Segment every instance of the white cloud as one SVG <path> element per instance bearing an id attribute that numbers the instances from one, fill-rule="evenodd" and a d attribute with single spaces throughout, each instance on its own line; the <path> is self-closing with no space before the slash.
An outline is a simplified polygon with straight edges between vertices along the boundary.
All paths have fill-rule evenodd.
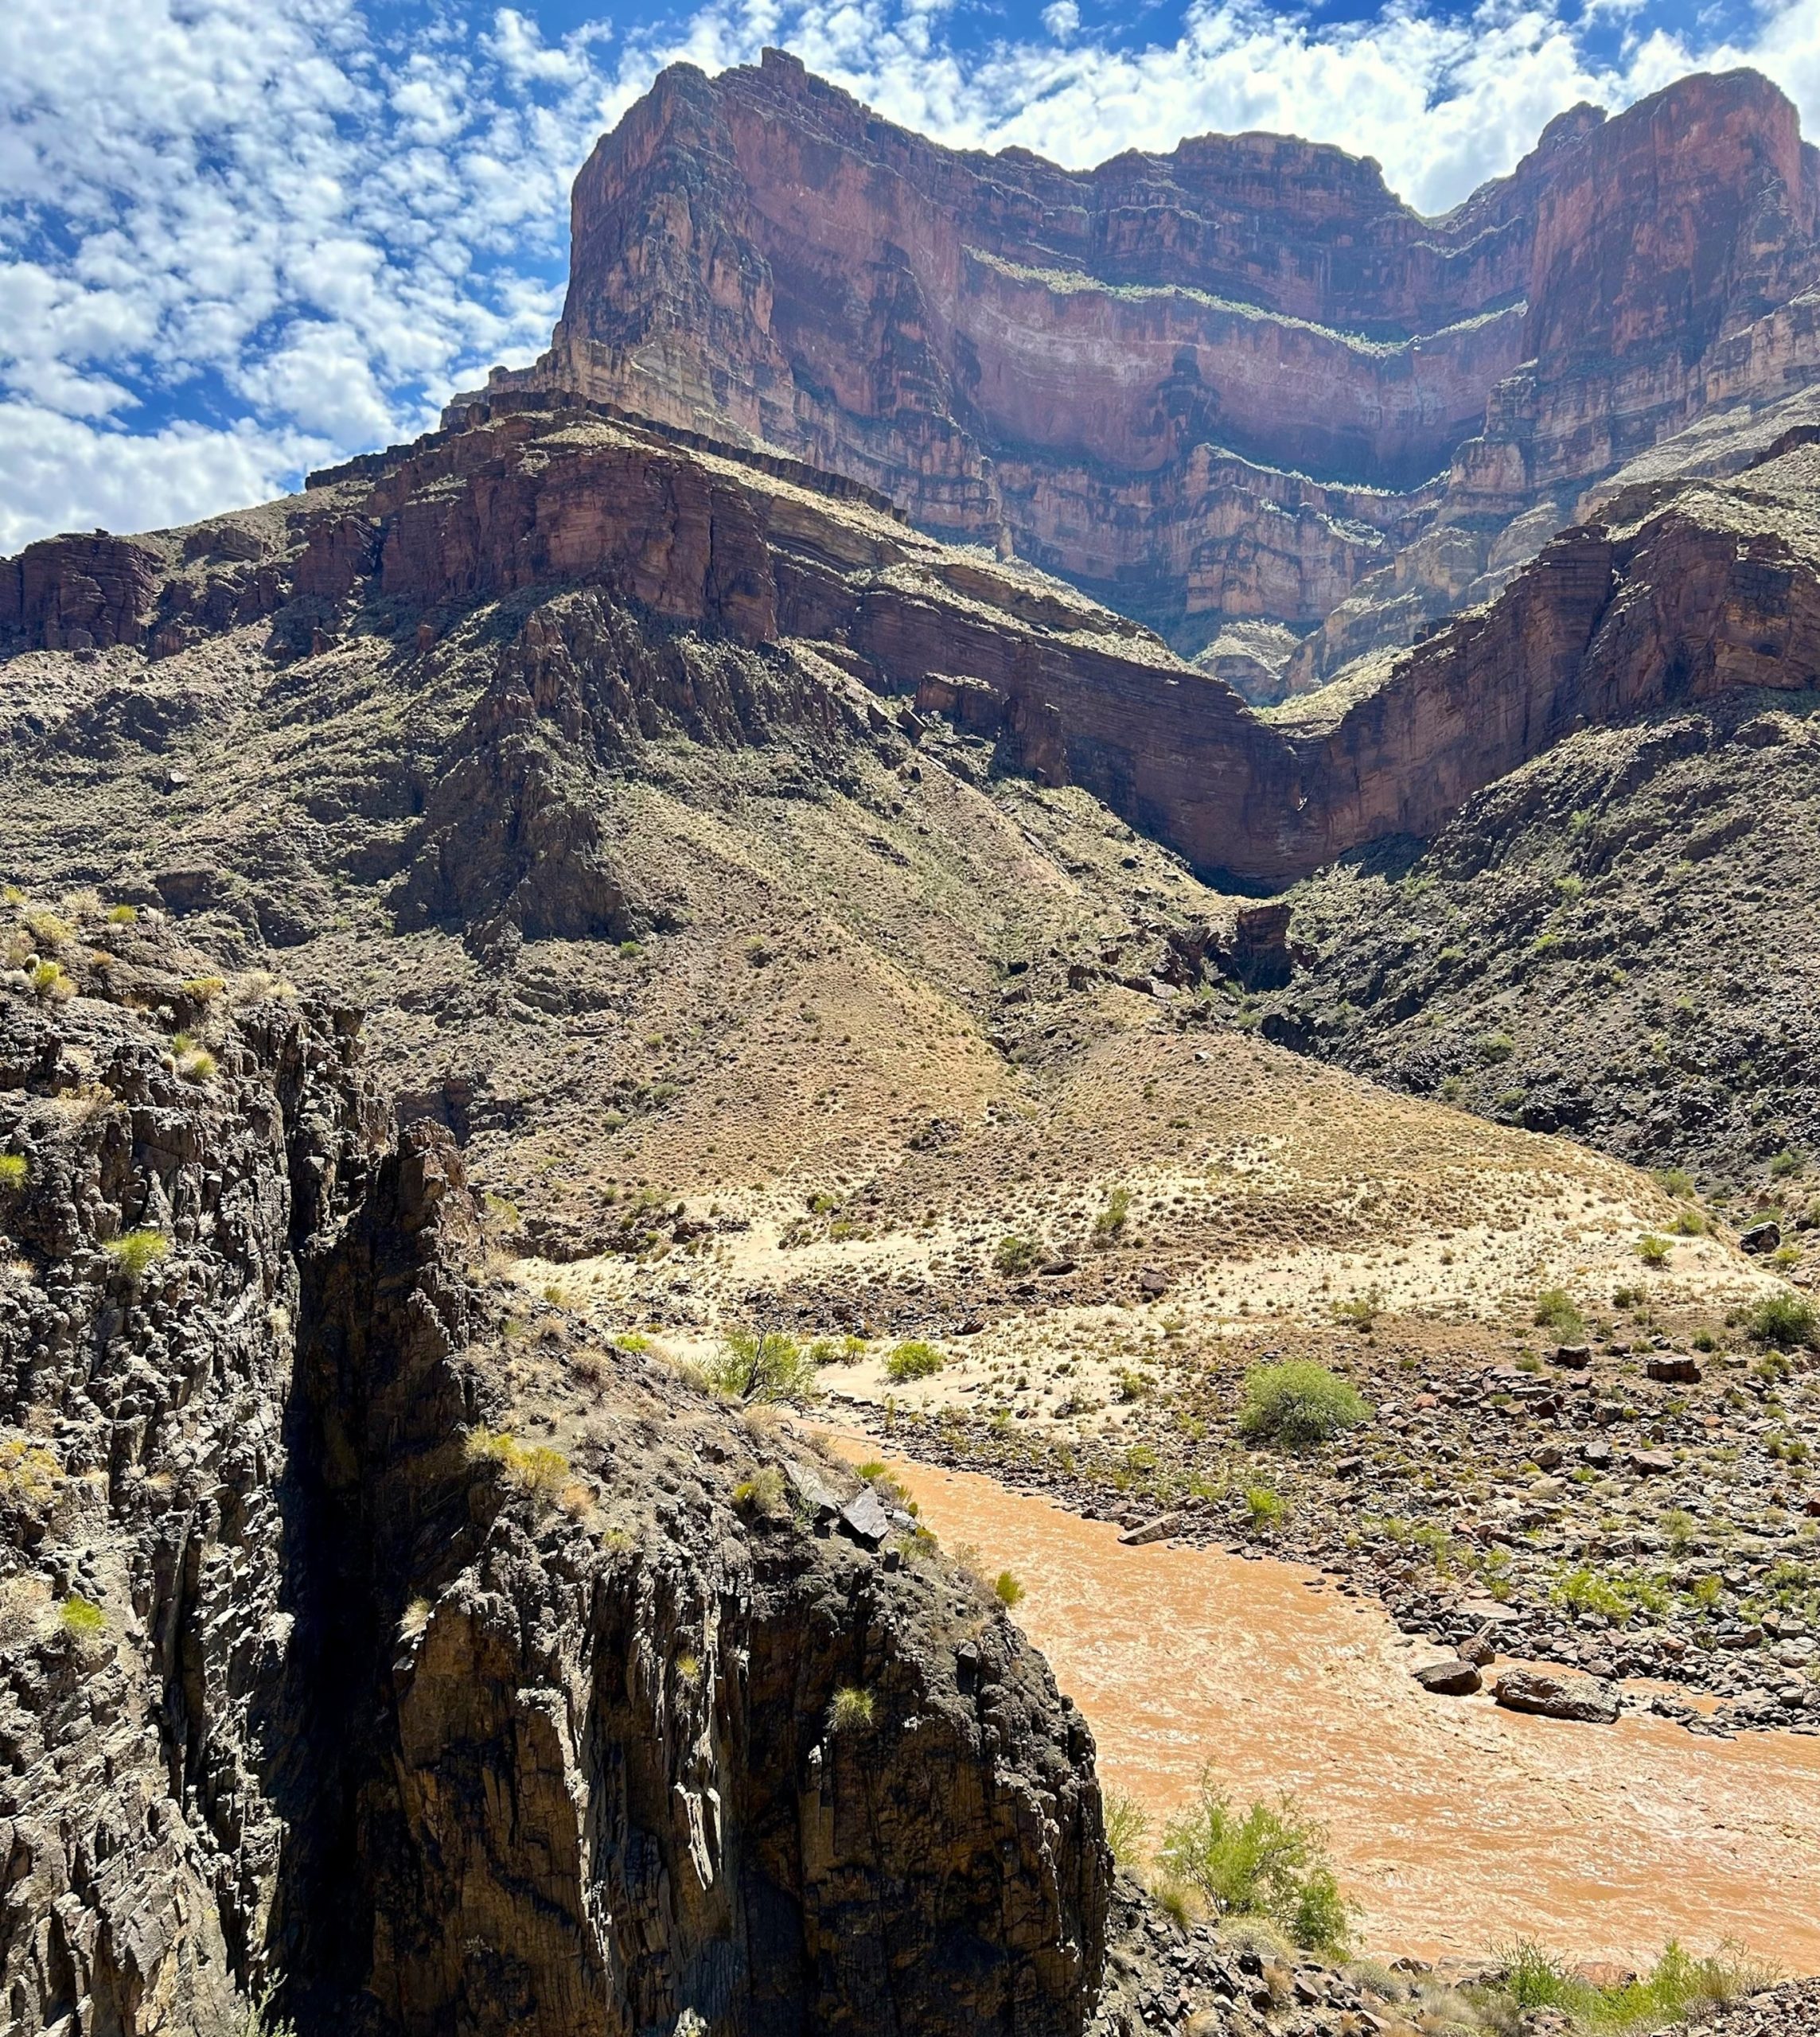
<path id="1" fill-rule="evenodd" d="M 1820 131 L 1820 6 L 1813 0 L 1762 0 L 1752 35 L 1712 48 L 1651 24 L 1661 0 L 1594 0 L 1569 23 L 1563 0 L 1487 0 L 1467 21 L 1430 15 L 1423 0 L 1384 0 L 1375 17 L 1328 26 L 1263 0 L 1194 0 L 1162 40 L 1118 48 L 1081 24 L 1078 0 L 1050 0 L 1040 39 L 957 48 L 948 0 L 714 0 L 666 22 L 545 37 L 530 6 L 493 10 L 477 28 L 440 7 L 367 12 L 367 0 L 46 0 L 0 12 L 0 546 L 68 524 L 143 528 L 271 492 L 304 464 L 419 430 L 449 390 L 541 349 L 560 303 L 569 181 L 588 147 L 672 60 L 717 70 L 779 42 L 887 115 L 950 142 L 996 149 L 1015 142 L 1078 167 L 1132 147 L 1167 150 L 1186 134 L 1266 127 L 1376 157 L 1393 188 L 1432 212 L 1513 166 L 1551 116 L 1580 98 L 1616 107 L 1690 68 L 1754 62 L 1783 85 Z"/>

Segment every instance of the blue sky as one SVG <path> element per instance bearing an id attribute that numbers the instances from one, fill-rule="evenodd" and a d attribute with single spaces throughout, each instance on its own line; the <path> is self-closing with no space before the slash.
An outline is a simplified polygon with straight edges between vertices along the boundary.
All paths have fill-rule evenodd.
<path id="1" fill-rule="evenodd" d="M 1820 0 L 1312 0 L 1299 9 L 1247 0 L 711 0 L 693 8 L 528 0 L 516 8 L 406 0 L 42 0 L 0 15 L 0 552 L 63 528 L 150 528 L 271 496 L 314 465 L 423 430 L 448 392 L 540 350 L 559 307 L 566 265 L 567 189 L 579 161 L 664 63 L 684 56 L 713 71 L 780 42 L 891 116 L 957 144 L 1025 146 L 1082 166 L 1129 146 L 1168 148 L 1183 134 L 1259 127 L 1300 133 L 1378 157 L 1393 185 L 1426 212 L 1442 211 L 1514 162 L 1553 113 L 1583 98 L 1615 108 L 1691 68 L 1753 61 L 1781 83 L 1820 134 Z"/>

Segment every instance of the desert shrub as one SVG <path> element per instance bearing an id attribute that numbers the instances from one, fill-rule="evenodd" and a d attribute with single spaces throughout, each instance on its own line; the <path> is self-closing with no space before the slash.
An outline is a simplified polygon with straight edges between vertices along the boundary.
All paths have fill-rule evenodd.
<path id="1" fill-rule="evenodd" d="M 781 1472 L 774 1466 L 765 1466 L 735 1487 L 732 1495 L 733 1504 L 740 1511 L 760 1519 L 776 1521 L 785 1517 L 789 1511 L 786 1485 Z"/>
<path id="2" fill-rule="evenodd" d="M 1477 1043 L 1477 1050 L 1480 1058 L 1488 1063 L 1499 1063 L 1509 1060 L 1515 1051 L 1515 1041 L 1507 1031 L 1495 1030 L 1481 1034 Z"/>
<path id="3" fill-rule="evenodd" d="M 1272 1920 L 1304 1949 L 1331 1954 L 1343 1951 L 1347 1934 L 1347 1908 L 1327 1857 L 1325 1831 L 1285 1792 L 1273 1804 L 1257 1801 L 1241 1813 L 1208 1774 L 1203 1774 L 1197 1805 L 1166 1828 L 1160 1856 L 1170 1876 L 1197 1891 L 1216 1915 L 1260 1916 Z"/>
<path id="4" fill-rule="evenodd" d="M 945 1361 L 941 1351 L 922 1340 L 907 1340 L 895 1346 L 887 1358 L 885 1367 L 887 1376 L 894 1382 L 905 1382 L 928 1377 L 942 1369 Z"/>
<path id="5" fill-rule="evenodd" d="M 41 948 L 55 949 L 65 945 L 74 938 L 74 928 L 57 915 L 45 909 L 32 909 L 23 914 L 25 925 Z"/>
<path id="6" fill-rule="evenodd" d="M 1658 1268 L 1668 1263 L 1672 1248 L 1669 1240 L 1654 1233 L 1647 1233 L 1639 1239 L 1636 1247 L 1637 1254 L 1645 1265 L 1653 1268 Z"/>
<path id="7" fill-rule="evenodd" d="M 219 998 L 226 988 L 225 980 L 217 976 L 206 976 L 185 980 L 181 985 L 184 994 L 193 1001 L 206 1004 Z"/>
<path id="8" fill-rule="evenodd" d="M 28 1163 L 23 1155 L 10 1154 L 0 1155 L 0 1193 L 15 1193 L 24 1186 L 28 1176 Z"/>
<path id="9" fill-rule="evenodd" d="M 861 1730 L 871 1725 L 875 1712 L 872 1692 L 861 1687 L 847 1686 L 836 1689 L 829 1708 L 829 1723 L 833 1731 L 844 1732 Z"/>
<path id="10" fill-rule="evenodd" d="M 72 1594 L 64 1600 L 60 1609 L 60 1618 L 65 1632 L 78 1642 L 94 1639 L 103 1632 L 107 1625 L 105 1614 L 99 1605 L 80 1594 Z"/>
<path id="11" fill-rule="evenodd" d="M 1677 1556 L 1685 1554 L 1693 1545 L 1697 1537 L 1697 1524 L 1693 1516 L 1684 1509 L 1673 1508 L 1665 1512 L 1662 1517 L 1661 1525 L 1670 1552 Z"/>
<path id="12" fill-rule="evenodd" d="M 1298 1447 L 1325 1440 L 1350 1430 L 1367 1419 L 1369 1412 L 1353 1385 L 1312 1361 L 1291 1361 L 1255 1367 L 1247 1375 L 1238 1421 L 1239 1432 L 1250 1439 Z"/>
<path id="13" fill-rule="evenodd" d="M 508 1482 L 545 1504 L 555 1504 L 562 1496 L 570 1478 L 570 1465 L 562 1453 L 546 1445 L 527 1445 L 506 1431 L 495 1432 L 481 1425 L 471 1431 L 465 1440 L 464 1452 L 470 1463 L 496 1465 Z"/>
<path id="14" fill-rule="evenodd" d="M 1288 1516 L 1288 1502 L 1272 1487 L 1262 1484 L 1247 1486 L 1244 1495 L 1249 1524 L 1254 1531 L 1263 1532 L 1280 1525 Z"/>
<path id="15" fill-rule="evenodd" d="M 1697 1209 L 1683 1209 L 1677 1215 L 1670 1229 L 1675 1235 L 1683 1237 L 1697 1237 L 1705 1234 L 1707 1229 L 1706 1219 Z"/>
<path id="16" fill-rule="evenodd" d="M 1691 1200 L 1696 1194 L 1696 1185 L 1692 1175 L 1684 1169 L 1670 1167 L 1655 1171 L 1654 1178 L 1666 1194 L 1682 1200 Z"/>
<path id="17" fill-rule="evenodd" d="M 1584 1333 L 1586 1326 L 1576 1305 L 1565 1289 L 1555 1287 L 1543 1290 L 1537 1297 L 1533 1318 L 1536 1326 L 1546 1328 L 1563 1337 L 1576 1336 Z"/>
<path id="18" fill-rule="evenodd" d="M 62 1466 L 51 1449 L 16 1438 L 0 1446 L 0 1494 L 18 1500 L 33 1510 L 42 1510 L 53 1499 Z"/>
<path id="19" fill-rule="evenodd" d="M 1748 1311 L 1743 1324 L 1750 1339 L 1759 1345 L 1783 1350 L 1814 1346 L 1820 1340 L 1820 1321 L 1812 1302 L 1790 1290 L 1764 1296 Z"/>
<path id="20" fill-rule="evenodd" d="M 720 1355 L 705 1367 L 709 1383 L 718 1392 L 747 1403 L 801 1403 L 816 1397 L 814 1361 L 783 1332 L 735 1331 L 727 1335 Z"/>
<path id="21" fill-rule="evenodd" d="M 428 1597 L 420 1596 L 412 1598 L 399 1622 L 399 1638 L 403 1642 L 415 1642 L 427 1630 L 431 1616 L 432 1607 Z"/>
<path id="22" fill-rule="evenodd" d="M 33 994 L 42 1000 L 55 1003 L 65 1002 L 74 995 L 75 984 L 59 963 L 50 960 L 40 960 L 33 964 L 29 972 L 29 983 Z"/>
<path id="23" fill-rule="evenodd" d="M 136 1229 L 107 1242 L 106 1249 L 122 1272 L 135 1280 L 168 1254 L 170 1241 L 165 1234 L 154 1229 Z"/>
<path id="24" fill-rule="evenodd" d="M 1129 1867 L 1141 1859 L 1150 1828 L 1150 1817 L 1129 1794 L 1114 1789 L 1106 1789 L 1103 1794 L 1104 1829 L 1107 1843 L 1117 1861 Z"/>
<path id="25" fill-rule="evenodd" d="M 217 1069 L 214 1055 L 205 1048 L 192 1045 L 177 1057 L 177 1073 L 186 1081 L 200 1084 L 210 1081 Z"/>
<path id="26" fill-rule="evenodd" d="M 1035 1268 L 1039 1255 L 1038 1248 L 1034 1241 L 1016 1234 L 1007 1234 L 1000 1241 L 993 1256 L 993 1265 L 1002 1276 L 1014 1276 L 1027 1272 Z"/>
<path id="27" fill-rule="evenodd" d="M 1091 1233 L 1093 1244 L 1102 1248 L 1109 1245 L 1124 1232 L 1128 1220 L 1132 1198 L 1129 1190 L 1119 1186 L 1110 1191 L 1105 1204 L 1095 1217 Z"/>
<path id="28" fill-rule="evenodd" d="M 120 926 L 129 926 L 136 924 L 138 917 L 138 909 L 131 904 L 115 904 L 107 909 L 105 917 L 109 924 Z"/>
<path id="29" fill-rule="evenodd" d="M 1374 1285 L 1367 1288 L 1363 1294 L 1356 1295 L 1334 1305 L 1333 1313 L 1335 1318 L 1361 1330 L 1368 1330 L 1373 1327 L 1382 1306 L 1382 1295 L 1380 1289 Z"/>
<path id="30" fill-rule="evenodd" d="M 992 1589 L 996 1598 L 1007 1609 L 1014 1607 L 1026 1597 L 1025 1588 L 1012 1571 L 1007 1568 L 1000 1571 L 994 1579 Z"/>
<path id="31" fill-rule="evenodd" d="M 1112 1383 L 1114 1398 L 1122 1404 L 1137 1403 L 1147 1398 L 1155 1391 L 1156 1381 L 1152 1377 L 1128 1366 L 1120 1365 L 1114 1369 Z"/>
<path id="32" fill-rule="evenodd" d="M 1565 2014 L 1578 2030 L 1619 2036 L 1658 2031 L 1666 2023 L 1685 2016 L 1698 2020 L 1707 2010 L 1747 1996 L 1773 1983 L 1776 1973 L 1733 1942 L 1727 1942 L 1713 1954 L 1697 1957 L 1671 1939 L 1648 1973 L 1621 1984 L 1599 1985 L 1533 1942 L 1522 1940 L 1502 1952 L 1503 1978 L 1497 1992 L 1516 2010 L 1553 2009 Z"/>
<path id="33" fill-rule="evenodd" d="M 1774 1156 L 1769 1164 L 1769 1173 L 1772 1178 L 1783 1178 L 1800 1173 L 1804 1163 L 1802 1157 L 1791 1150 L 1784 1149 Z"/>

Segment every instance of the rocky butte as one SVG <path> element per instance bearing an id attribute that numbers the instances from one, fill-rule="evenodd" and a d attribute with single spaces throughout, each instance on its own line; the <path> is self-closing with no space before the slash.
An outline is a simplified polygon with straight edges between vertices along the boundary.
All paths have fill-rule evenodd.
<path id="1" fill-rule="evenodd" d="M 675 66 L 598 145 L 575 185 L 571 285 L 550 351 L 529 370 L 494 372 L 489 390 L 567 390 L 672 423 L 768 446 L 871 485 L 933 534 L 1001 545 L 1150 624 L 1260 698 L 1313 686 L 1363 651 L 1408 641 L 1422 623 L 1493 593 L 1572 513 L 1586 489 L 1666 439 L 1718 418 L 1732 436 L 1820 378 L 1820 162 L 1783 95 L 1754 72 L 1687 78 L 1612 119 L 1586 105 L 1557 117 L 1518 166 L 1440 219 L 1422 219 L 1389 191 L 1375 163 L 1280 135 L 1200 136 L 1164 156 L 1130 152 L 1088 172 L 1065 171 L 1027 152 L 957 153 L 891 125 L 777 51 L 712 80 Z"/>

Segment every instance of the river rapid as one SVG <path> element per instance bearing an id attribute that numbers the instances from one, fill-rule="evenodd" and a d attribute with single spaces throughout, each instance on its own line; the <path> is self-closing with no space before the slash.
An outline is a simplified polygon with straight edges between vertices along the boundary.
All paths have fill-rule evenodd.
<path id="1" fill-rule="evenodd" d="M 1288 1562 L 1162 1544 L 1125 1548 L 1112 1523 L 1088 1521 L 984 1477 L 894 1460 L 890 1466 L 947 1549 L 972 1543 L 989 1573 L 1011 1568 L 1027 1592 L 1015 1614 L 1094 1728 L 1102 1779 L 1135 1797 L 1152 1817 L 1152 1839 L 1194 1793 L 1204 1766 L 1241 1802 L 1288 1788 L 1328 1826 L 1336 1869 L 1358 1909 L 1359 1939 L 1374 1956 L 1476 1957 L 1522 1934 L 1575 1959 L 1645 1963 L 1671 1935 L 1702 1951 L 1729 1936 L 1792 1972 L 1820 1971 L 1820 1738 L 1771 1732 L 1727 1740 L 1695 1738 L 1670 1722 L 1627 1714 L 1611 1727 L 1558 1723 L 1500 1711 L 1488 1697 L 1430 1697 L 1409 1672 L 1443 1652 L 1402 1637 L 1376 1603 L 1346 1598 L 1312 1571 Z M 838 1445 L 854 1461 L 887 1455 L 875 1441 L 844 1436 Z"/>

